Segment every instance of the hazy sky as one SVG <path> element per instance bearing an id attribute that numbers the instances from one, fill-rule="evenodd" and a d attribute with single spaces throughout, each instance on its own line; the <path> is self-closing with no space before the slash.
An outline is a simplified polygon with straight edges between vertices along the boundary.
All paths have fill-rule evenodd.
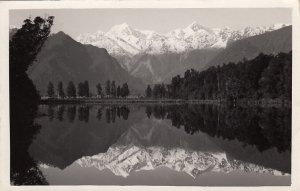
<path id="1" fill-rule="evenodd" d="M 184 28 L 194 21 L 196 21 L 201 25 L 214 28 L 228 26 L 235 29 L 239 29 L 248 26 L 267 26 L 276 23 L 291 23 L 291 9 L 285 8 L 241 8 L 231 9 L 227 8 L 217 9 L 200 8 L 194 9 L 188 9 L 183 9 L 59 9 L 37 10 L 10 10 L 10 24 L 18 27 L 21 26 L 24 19 L 30 17 L 50 15 L 55 16 L 52 32 L 63 31 L 73 37 L 77 37 L 81 33 L 92 33 L 101 30 L 105 32 L 109 30 L 113 26 L 117 24 L 126 23 L 135 28 L 146 30 L 153 30 L 160 33 L 165 33 L 177 28 Z"/>

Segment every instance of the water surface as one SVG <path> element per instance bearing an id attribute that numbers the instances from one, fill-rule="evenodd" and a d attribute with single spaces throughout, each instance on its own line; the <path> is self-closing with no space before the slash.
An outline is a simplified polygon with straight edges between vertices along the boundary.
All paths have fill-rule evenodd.
<path id="1" fill-rule="evenodd" d="M 39 131 L 29 140 L 30 144 L 26 152 L 33 161 L 36 168 L 34 172 L 46 183 L 54 185 L 172 185 L 191 186 L 195 185 L 212 186 L 251 186 L 274 185 L 290 185 L 291 177 L 291 108 L 259 107 L 248 107 L 205 105 L 154 105 L 41 105 L 38 109 L 38 114 L 33 123 L 40 125 Z"/>

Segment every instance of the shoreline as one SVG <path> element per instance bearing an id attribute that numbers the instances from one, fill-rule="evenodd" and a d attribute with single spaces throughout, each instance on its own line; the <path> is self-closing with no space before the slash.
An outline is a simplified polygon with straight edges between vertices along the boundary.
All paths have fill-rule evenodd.
<path id="1" fill-rule="evenodd" d="M 235 102 L 223 100 L 203 100 L 191 99 L 187 100 L 181 99 L 156 99 L 134 98 L 80 98 L 68 98 L 64 99 L 56 98 L 42 98 L 39 104 L 207 104 L 222 105 L 226 104 L 230 105 L 234 105 L 257 106 L 282 106 L 291 107 L 292 104 L 290 100 L 270 99 L 250 100 L 242 99 Z"/>

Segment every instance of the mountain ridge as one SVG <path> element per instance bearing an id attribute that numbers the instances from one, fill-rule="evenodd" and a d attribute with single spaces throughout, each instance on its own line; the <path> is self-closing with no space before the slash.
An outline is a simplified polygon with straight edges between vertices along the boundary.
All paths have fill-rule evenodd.
<path id="1" fill-rule="evenodd" d="M 166 83 L 170 82 L 171 78 L 177 75 L 182 75 L 187 69 L 203 70 L 213 65 L 219 65 L 226 61 L 236 62 L 241 60 L 241 57 L 252 58 L 267 49 L 273 43 L 265 43 L 261 45 L 266 48 L 263 49 L 249 43 L 235 49 L 233 53 L 227 50 L 231 47 L 236 47 L 236 44 L 242 44 L 238 41 L 248 42 L 247 38 L 257 38 L 262 35 L 267 36 L 276 36 L 271 34 L 286 27 L 287 28 L 285 24 L 279 24 L 266 27 L 246 27 L 241 30 L 234 30 L 228 27 L 225 27 L 221 29 L 205 27 L 194 21 L 192 24 L 182 29 L 176 29 L 163 35 L 157 33 L 153 31 L 145 31 L 133 28 L 125 23 L 113 27 L 106 33 L 97 31 L 96 35 L 79 35 L 77 40 L 85 44 L 93 44 L 99 47 L 104 47 L 117 59 L 121 66 L 133 76 L 140 78 L 145 84 Z M 223 58 L 228 54 L 237 56 L 227 56 L 229 59 Z M 274 44 L 273 46 L 279 45 L 285 42 L 279 41 L 281 43 Z M 240 56 L 241 50 L 246 52 Z M 278 39 L 278 34 L 274 39 Z M 246 55 L 251 53 L 251 57 Z M 273 42 L 270 38 L 269 42 Z M 267 53 L 270 51 L 264 51 Z"/>
<path id="2" fill-rule="evenodd" d="M 87 80 L 89 82 L 91 93 L 96 93 L 96 84 L 101 83 L 103 87 L 106 80 L 115 80 L 117 85 L 121 85 L 126 82 L 129 84 L 130 91 L 134 93 L 143 91 L 144 85 L 141 81 L 137 80 L 136 77 L 130 76 L 127 71 L 122 68 L 116 59 L 109 54 L 106 49 L 97 47 L 90 45 L 84 45 L 76 41 L 62 31 L 61 31 L 49 37 L 37 57 L 36 63 L 31 66 L 28 71 L 28 75 L 32 79 L 38 90 L 43 95 L 45 95 L 48 82 L 50 81 L 54 84 L 56 84 L 60 81 L 62 81 L 66 88 L 68 82 L 73 81 L 77 86 L 77 83 Z"/>
<path id="3" fill-rule="evenodd" d="M 161 34 L 154 31 L 136 29 L 125 23 L 113 26 L 108 32 L 98 31 L 94 33 L 86 33 L 78 35 L 76 40 L 84 44 L 91 44 L 96 46 L 105 48 L 112 54 L 132 56 L 141 53 L 159 54 L 169 52 L 182 52 L 193 49 L 212 48 L 222 48 L 226 47 L 228 42 L 230 42 L 276 30 L 288 25 L 284 24 L 277 24 L 266 27 L 245 27 L 244 29 L 236 30 L 228 27 L 220 28 L 211 28 L 203 26 L 196 22 L 193 22 L 185 28 L 180 29 L 176 29 L 164 34 Z"/>
<path id="4" fill-rule="evenodd" d="M 252 59 L 260 53 L 269 54 L 277 54 L 281 52 L 287 53 L 292 50 L 292 26 L 288 26 L 277 30 L 259 35 L 250 37 L 236 41 L 231 44 L 221 52 L 202 69 L 206 69 L 210 66 L 214 66 L 221 65 L 225 63 L 232 62 L 236 63 L 240 61 L 245 58 L 246 59 Z"/>

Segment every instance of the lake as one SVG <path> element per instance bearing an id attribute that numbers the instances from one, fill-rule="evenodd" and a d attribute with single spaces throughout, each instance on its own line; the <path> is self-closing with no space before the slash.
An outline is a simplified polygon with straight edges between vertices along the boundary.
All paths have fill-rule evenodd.
<path id="1" fill-rule="evenodd" d="M 115 105 L 91 104 L 69 105 L 39 105 L 38 114 L 33 121 L 32 127 L 28 126 L 23 135 L 18 135 L 18 141 L 12 141 L 12 176 L 13 182 L 27 182 L 27 184 L 75 185 L 135 185 L 206 186 L 282 186 L 291 184 L 291 108 L 285 107 L 260 107 L 221 105 L 182 104 L 173 105 L 169 104 L 151 104 Z M 20 176 L 22 169 L 30 169 L 30 175 Z M 30 134 L 30 128 L 38 129 Z"/>

